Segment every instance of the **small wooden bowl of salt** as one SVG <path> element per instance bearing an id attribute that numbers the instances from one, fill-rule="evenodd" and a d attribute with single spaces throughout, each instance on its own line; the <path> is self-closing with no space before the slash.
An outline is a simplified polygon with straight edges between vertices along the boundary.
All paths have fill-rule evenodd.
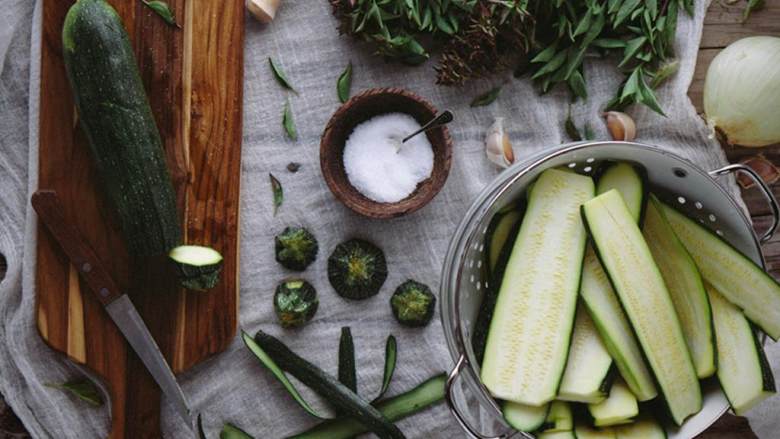
<path id="1" fill-rule="evenodd" d="M 326 183 L 338 200 L 355 212 L 367 217 L 381 219 L 398 217 L 420 209 L 433 199 L 443 186 L 448 176 L 451 165 L 452 141 L 446 126 L 433 128 L 402 143 L 402 139 L 436 117 L 437 111 L 432 105 L 415 94 L 399 88 L 379 88 L 365 91 L 353 97 L 339 108 L 330 119 L 322 136 L 320 148 L 321 169 Z"/>

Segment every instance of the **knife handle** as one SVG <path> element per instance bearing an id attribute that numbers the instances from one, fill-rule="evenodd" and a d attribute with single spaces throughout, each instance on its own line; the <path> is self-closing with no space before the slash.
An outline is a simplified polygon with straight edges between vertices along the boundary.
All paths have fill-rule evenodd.
<path id="1" fill-rule="evenodd" d="M 104 306 L 119 298 L 122 294 L 98 258 L 93 249 L 89 246 L 84 238 L 71 222 L 66 218 L 64 209 L 56 192 L 51 190 L 39 190 L 32 195 L 31 203 L 39 218 L 54 238 L 59 244 L 95 296 Z"/>

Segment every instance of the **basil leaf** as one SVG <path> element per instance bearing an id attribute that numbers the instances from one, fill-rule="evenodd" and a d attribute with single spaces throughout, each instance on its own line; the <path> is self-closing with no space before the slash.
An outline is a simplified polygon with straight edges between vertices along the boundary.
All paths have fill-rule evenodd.
<path id="1" fill-rule="evenodd" d="M 348 100 L 350 96 L 350 92 L 352 77 L 352 64 L 351 61 L 338 79 L 337 84 L 337 93 L 340 101 L 344 103 Z"/>
<path id="2" fill-rule="evenodd" d="M 279 84 L 283 87 L 297 93 L 290 83 L 283 69 L 275 63 L 275 62 L 270 56 L 268 59 L 270 67 L 272 71 L 274 76 Z"/>
<path id="3" fill-rule="evenodd" d="M 220 439 L 254 439 L 254 437 L 245 432 L 239 428 L 227 422 L 223 427 L 220 433 Z"/>
<path id="4" fill-rule="evenodd" d="M 373 404 L 381 399 L 388 389 L 393 376 L 396 365 L 397 355 L 397 342 L 394 336 L 390 335 L 387 339 L 385 353 L 385 360 L 382 385 L 379 393 L 370 404 Z"/>
<path id="5" fill-rule="evenodd" d="M 163 1 L 157 0 L 145 1 L 147 0 L 142 0 L 143 4 L 144 4 L 152 10 L 159 16 L 168 24 L 173 26 L 180 27 L 175 20 L 173 12 L 167 3 Z"/>
<path id="6" fill-rule="evenodd" d="M 65 391 L 95 407 L 101 407 L 104 403 L 103 398 L 101 393 L 94 383 L 88 379 L 85 378 L 69 381 L 63 384 L 44 384 L 48 387 Z"/>
<path id="7" fill-rule="evenodd" d="M 273 212 L 274 216 L 275 216 L 279 208 L 283 202 L 283 189 L 281 184 L 278 179 L 276 179 L 273 175 L 269 173 L 270 180 L 273 194 L 273 204 L 274 208 Z"/>
<path id="8" fill-rule="evenodd" d="M 298 136 L 297 130 L 294 121 L 292 111 L 290 104 L 288 99 L 285 104 L 283 115 L 282 124 L 288 137 L 289 138 L 294 141 L 297 140 Z"/>
<path id="9" fill-rule="evenodd" d="M 473 107 L 485 106 L 490 104 L 496 100 L 499 95 L 501 90 L 501 86 L 498 86 L 478 96 L 471 101 L 470 106 Z"/>

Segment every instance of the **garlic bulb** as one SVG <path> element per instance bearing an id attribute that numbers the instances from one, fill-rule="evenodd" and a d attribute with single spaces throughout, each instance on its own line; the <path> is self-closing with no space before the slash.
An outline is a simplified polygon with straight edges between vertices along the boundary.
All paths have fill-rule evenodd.
<path id="1" fill-rule="evenodd" d="M 756 36 L 738 40 L 727 47 L 715 57 L 709 67 L 705 80 L 703 102 L 708 125 L 721 131 L 729 144 L 758 147 L 780 142 L 780 37 Z"/>
<path id="2" fill-rule="evenodd" d="M 622 141 L 633 141 L 636 137 L 636 127 L 635 123 L 631 117 L 624 113 L 616 111 L 610 111 L 603 114 L 606 120 L 607 128 L 613 140 Z"/>
<path id="3" fill-rule="evenodd" d="M 508 134 L 504 131 L 503 124 L 503 118 L 496 118 L 494 122 L 487 131 L 485 142 L 485 150 L 488 159 L 499 167 L 505 168 L 511 165 L 515 160 L 511 143 Z"/>

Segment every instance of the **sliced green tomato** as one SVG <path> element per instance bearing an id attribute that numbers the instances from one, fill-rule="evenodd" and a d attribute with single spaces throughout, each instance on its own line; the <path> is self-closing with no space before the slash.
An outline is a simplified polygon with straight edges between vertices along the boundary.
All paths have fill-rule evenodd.
<path id="1" fill-rule="evenodd" d="M 644 416 L 632 423 L 614 428 L 616 435 L 616 439 L 666 439 L 667 435 L 665 431 L 659 423 L 650 417 Z"/>
<path id="2" fill-rule="evenodd" d="M 567 430 L 569 431 L 549 432 L 545 431 L 536 435 L 537 439 L 577 439 L 577 438 L 572 430 Z"/>
<path id="3" fill-rule="evenodd" d="M 756 264 L 717 236 L 676 210 L 665 205 L 664 210 L 669 222 L 697 265 L 703 278 L 720 292 L 727 299 L 743 310 L 746 316 L 776 341 L 780 336 L 780 285 Z"/>
<path id="4" fill-rule="evenodd" d="M 522 217 L 522 213 L 519 209 L 514 209 L 503 213 L 499 213 L 488 231 L 487 250 L 489 267 L 491 272 L 495 271 L 506 243 L 511 240 L 514 228 Z"/>
<path id="5" fill-rule="evenodd" d="M 637 222 L 640 222 L 645 204 L 646 185 L 643 176 L 636 166 L 623 162 L 610 165 L 599 178 L 597 183 L 596 190 L 597 194 L 601 194 L 613 189 L 618 190 L 623 198 L 628 209 Z"/>
<path id="6" fill-rule="evenodd" d="M 585 241 L 585 231 L 579 213 L 579 206 L 594 195 L 594 184 L 590 177 L 549 168 L 537 179 L 529 199 L 527 209 L 502 281 L 489 331 L 481 373 L 482 381 L 494 397 L 524 404 L 540 406 L 554 399 L 565 367 L 575 312 Z"/>
<path id="7" fill-rule="evenodd" d="M 575 428 L 575 435 L 577 439 L 616 439 L 616 435 L 614 429 L 610 427 L 602 428 L 597 428 L 587 425 L 583 423 L 578 423 Z"/>
<path id="8" fill-rule="evenodd" d="M 663 211 L 663 207 L 658 199 L 651 195 L 647 206 L 643 230 L 643 234 L 668 289 L 684 334 L 698 377 L 703 378 L 708 377 L 715 373 L 715 344 L 710 306 L 699 271 L 690 255 L 669 224 Z"/>
<path id="9" fill-rule="evenodd" d="M 583 204 L 582 211 L 602 264 L 630 321 L 668 405 L 672 416 L 676 423 L 681 424 L 689 416 L 700 411 L 702 404 L 702 396 L 697 376 L 669 293 L 638 226 L 619 193 L 614 189 Z"/>
<path id="10" fill-rule="evenodd" d="M 604 400 L 608 394 L 611 381 L 610 372 L 613 362 L 585 306 L 581 304 L 577 310 L 567 364 L 560 385 L 557 398 L 564 401 L 591 403 L 596 403 Z"/>
<path id="11" fill-rule="evenodd" d="M 504 418 L 509 425 L 519 431 L 530 432 L 537 430 L 544 424 L 550 405 L 551 404 L 545 404 L 541 406 L 533 406 L 507 401 L 503 401 L 501 407 Z"/>
<path id="12" fill-rule="evenodd" d="M 657 393 L 652 374 L 645 362 L 642 351 L 629 322 L 602 266 L 591 246 L 588 246 L 583 265 L 583 273 L 580 294 L 608 352 L 613 359 L 621 375 L 639 401 L 645 401 L 655 398 Z"/>
<path id="13" fill-rule="evenodd" d="M 550 403 L 550 407 L 545 420 L 540 430 L 546 433 L 569 431 L 573 430 L 573 416 L 570 404 L 566 402 L 557 400 Z"/>
<path id="14" fill-rule="evenodd" d="M 636 398 L 622 380 L 618 379 L 613 385 L 608 398 L 600 403 L 588 405 L 588 409 L 595 421 L 595 425 L 600 427 L 616 425 L 628 421 L 638 415 L 638 403 Z"/>
<path id="15" fill-rule="evenodd" d="M 717 375 L 723 390 L 735 413 L 740 416 L 757 404 L 775 393 L 775 384 L 771 369 L 766 360 L 763 349 L 752 326 L 741 311 L 734 305 L 723 297 L 714 287 L 707 285 L 707 291 L 711 302 L 717 345 L 718 365 Z"/>

